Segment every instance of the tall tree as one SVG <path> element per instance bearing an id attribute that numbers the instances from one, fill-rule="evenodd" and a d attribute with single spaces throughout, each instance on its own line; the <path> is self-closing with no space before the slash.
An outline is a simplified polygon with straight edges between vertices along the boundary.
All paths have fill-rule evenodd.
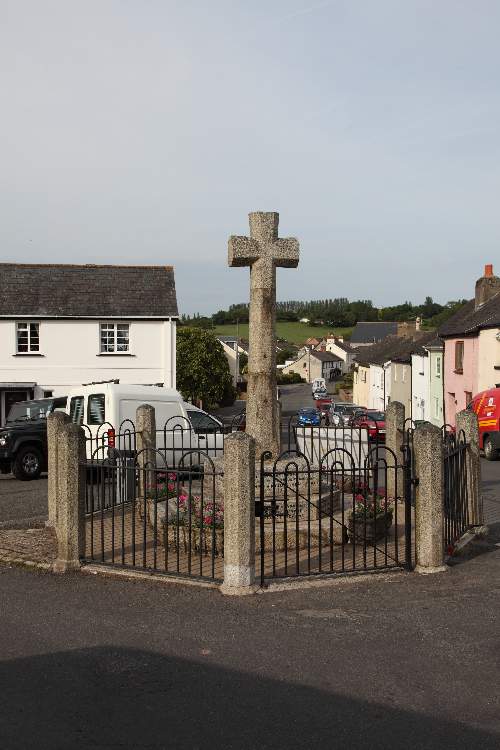
<path id="1" fill-rule="evenodd" d="M 228 362 L 221 344 L 211 332 L 198 328 L 181 327 L 177 332 L 177 386 L 185 399 L 190 399 L 194 402 L 201 400 L 205 408 L 210 408 L 217 404 L 230 403 L 234 401 L 235 394 Z"/>

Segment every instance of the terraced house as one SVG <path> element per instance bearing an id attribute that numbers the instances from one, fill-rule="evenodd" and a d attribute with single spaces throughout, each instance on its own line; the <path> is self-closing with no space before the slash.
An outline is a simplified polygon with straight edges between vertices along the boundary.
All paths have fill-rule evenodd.
<path id="1" fill-rule="evenodd" d="M 161 384 L 168 387 L 176 387 L 176 324 L 178 313 L 173 267 L 167 266 L 53 265 L 0 263 L 0 423 L 4 422 L 12 403 L 29 399 L 65 395 L 71 386 L 97 381 L 116 379 L 129 384 Z"/>
<path id="2" fill-rule="evenodd" d="M 439 333 L 444 342 L 444 404 L 446 421 L 454 426 L 456 413 L 465 408 L 477 393 L 500 384 L 500 278 L 494 275 L 492 265 L 486 265 L 483 276 L 476 281 L 474 298 L 466 304 L 441 327 Z"/>

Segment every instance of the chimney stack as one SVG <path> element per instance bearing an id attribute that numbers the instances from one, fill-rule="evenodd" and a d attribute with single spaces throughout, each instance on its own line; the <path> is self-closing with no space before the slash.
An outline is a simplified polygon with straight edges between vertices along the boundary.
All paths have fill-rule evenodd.
<path id="1" fill-rule="evenodd" d="M 493 264 L 486 264 L 484 270 L 484 274 L 481 278 L 477 280 L 475 287 L 475 309 L 476 311 L 493 297 L 500 292 L 500 278 L 493 274 Z"/>

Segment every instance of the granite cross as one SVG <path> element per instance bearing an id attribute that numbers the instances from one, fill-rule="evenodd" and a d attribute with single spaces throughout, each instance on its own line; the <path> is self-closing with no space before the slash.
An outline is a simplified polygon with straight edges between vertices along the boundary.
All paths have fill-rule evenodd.
<path id="1" fill-rule="evenodd" d="M 249 350 L 246 431 L 255 438 L 257 457 L 264 451 L 270 451 L 276 459 L 280 453 L 280 416 L 277 398 L 276 365 L 276 267 L 297 267 L 299 259 L 299 242 L 294 238 L 278 239 L 279 214 L 274 212 L 254 212 L 249 214 L 250 237 L 231 236 L 228 245 L 228 266 L 250 266 Z"/>

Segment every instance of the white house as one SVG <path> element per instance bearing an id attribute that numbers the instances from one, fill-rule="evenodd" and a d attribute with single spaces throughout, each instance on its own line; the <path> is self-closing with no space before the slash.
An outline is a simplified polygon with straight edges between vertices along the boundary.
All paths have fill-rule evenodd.
<path id="1" fill-rule="evenodd" d="M 116 379 L 127 384 L 162 384 L 166 387 L 176 388 L 176 324 L 178 314 L 173 267 L 167 266 L 116 266 L 12 264 L 0 264 L 0 424 L 4 422 L 12 402 L 34 398 L 65 395 L 70 387 L 86 383 Z"/>
<path id="2" fill-rule="evenodd" d="M 324 378 L 327 382 L 332 381 L 340 375 L 342 360 L 338 357 L 330 352 L 317 351 L 313 349 L 307 349 L 305 353 L 299 354 L 297 359 L 283 367 L 282 372 L 286 374 L 297 373 L 310 384 L 315 378 Z"/>
<path id="3" fill-rule="evenodd" d="M 391 391 L 391 360 L 378 364 L 372 363 L 370 366 L 368 404 L 368 408 L 384 411 L 390 401 Z"/>
<path id="4" fill-rule="evenodd" d="M 235 336 L 217 335 L 216 337 L 222 346 L 226 357 L 233 380 L 235 388 L 241 379 L 240 372 L 240 358 L 242 354 L 248 357 L 249 351 L 248 343 L 242 339 L 239 339 Z"/>
<path id="5" fill-rule="evenodd" d="M 426 349 L 422 349 L 411 355 L 411 381 L 412 403 L 412 416 L 413 420 L 429 420 L 431 416 L 429 354 Z"/>
<path id="6" fill-rule="evenodd" d="M 356 353 L 349 343 L 345 342 L 342 337 L 332 336 L 326 336 L 326 350 L 334 354 L 342 360 L 341 370 L 343 374 L 350 372 L 355 361 L 356 357 Z"/>

